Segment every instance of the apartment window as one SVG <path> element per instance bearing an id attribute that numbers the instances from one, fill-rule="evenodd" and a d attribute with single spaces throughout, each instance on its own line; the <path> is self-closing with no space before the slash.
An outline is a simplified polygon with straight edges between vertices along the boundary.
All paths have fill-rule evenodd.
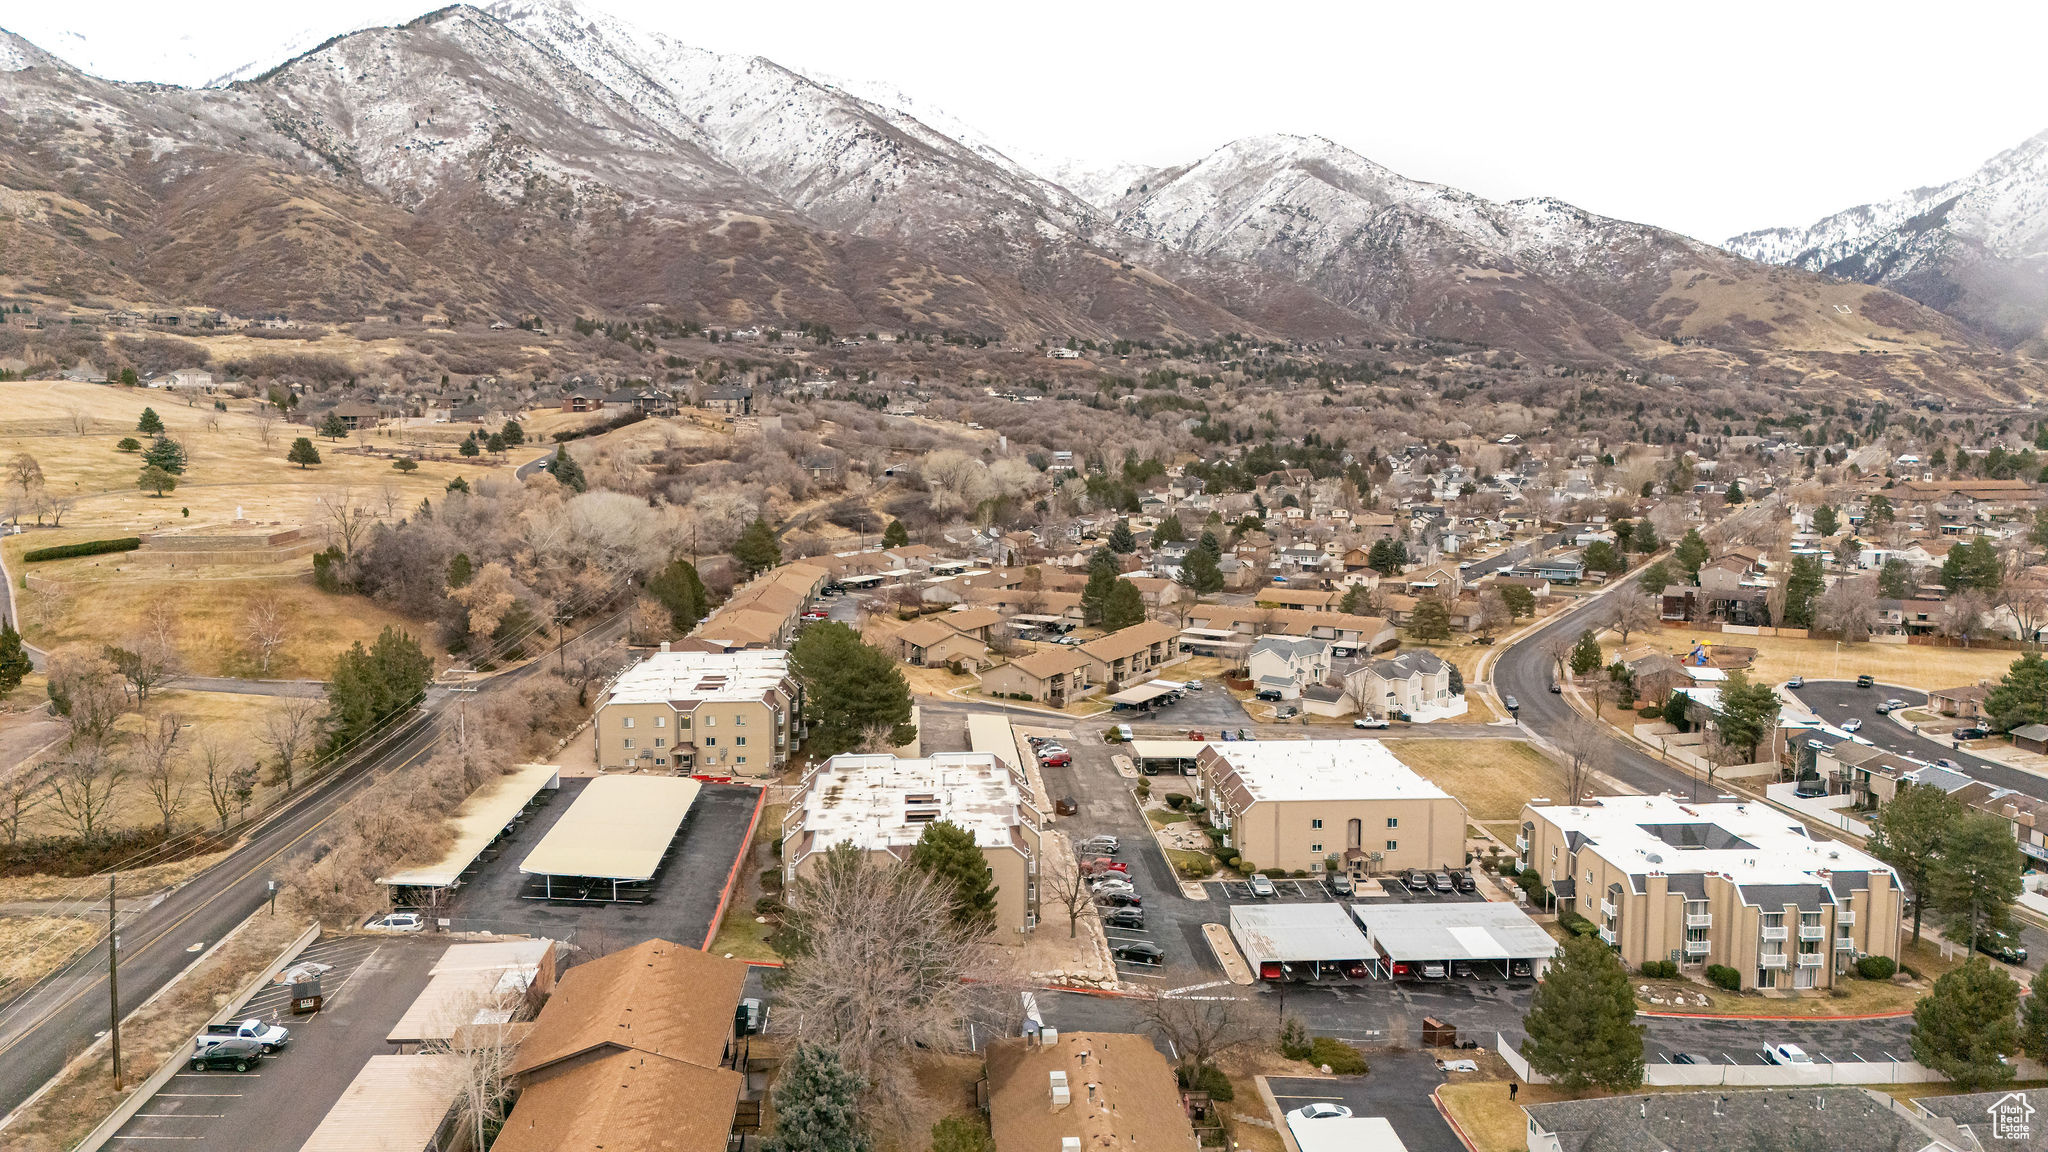
<path id="1" fill-rule="evenodd" d="M 622 719 L 622 727 L 626 729 L 632 729 L 635 725 L 635 717 L 627 716 Z"/>
<path id="2" fill-rule="evenodd" d="M 689 730 L 692 726 L 692 718 L 686 715 L 678 717 L 678 729 Z"/>
<path id="3" fill-rule="evenodd" d="M 1323 852 L 1323 845 L 1320 843 L 1314 843 L 1310 846 L 1312 852 L 1317 853 Z"/>
<path id="4" fill-rule="evenodd" d="M 623 747 L 628 750 L 634 749 L 635 745 L 634 738 L 628 737 L 623 740 Z"/>
<path id="5" fill-rule="evenodd" d="M 704 726 L 708 728 L 716 726 L 716 719 L 714 715 L 707 715 L 704 719 L 705 723 Z"/>
<path id="6" fill-rule="evenodd" d="M 1390 829 L 1394 829 L 1399 827 L 1399 820 L 1395 817 L 1390 817 L 1386 819 L 1386 827 Z"/>
<path id="7" fill-rule="evenodd" d="M 1398 840 L 1385 840 L 1386 850 L 1390 852 L 1398 850 Z"/>
<path id="8" fill-rule="evenodd" d="M 747 742 L 747 738 L 744 736 L 739 736 L 735 738 L 734 744 L 738 746 L 745 746 Z"/>
<path id="9" fill-rule="evenodd" d="M 716 737 L 704 737 L 701 742 L 706 747 L 712 747 L 716 746 Z"/>
<path id="10" fill-rule="evenodd" d="M 1311 820 L 1311 826 L 1312 830 L 1318 830 L 1323 828 L 1323 820 L 1319 818 L 1315 818 Z"/>
<path id="11" fill-rule="evenodd" d="M 665 757 L 656 757 L 654 763 L 658 766 L 665 766 L 668 762 Z"/>
<path id="12" fill-rule="evenodd" d="M 657 716 L 655 719 L 655 726 L 658 728 L 664 728 L 666 725 L 666 716 Z"/>
<path id="13" fill-rule="evenodd" d="M 747 762 L 746 756 L 740 755 L 735 758 L 735 763 L 743 765 Z"/>
<path id="14" fill-rule="evenodd" d="M 746 716 L 742 714 L 735 714 L 734 721 L 735 726 L 746 726 L 747 722 Z"/>
<path id="15" fill-rule="evenodd" d="M 666 744 L 665 738 L 661 737 L 656 737 L 654 741 L 654 748 L 663 748 Z"/>

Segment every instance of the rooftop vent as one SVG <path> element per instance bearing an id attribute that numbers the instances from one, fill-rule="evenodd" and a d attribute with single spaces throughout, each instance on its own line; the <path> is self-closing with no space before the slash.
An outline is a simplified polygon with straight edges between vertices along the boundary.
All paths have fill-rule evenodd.
<path id="1" fill-rule="evenodd" d="M 1071 1103 L 1071 1095 L 1066 1072 L 1062 1070 L 1054 1070 L 1049 1073 L 1051 1102 L 1054 1109 L 1064 1108 Z"/>

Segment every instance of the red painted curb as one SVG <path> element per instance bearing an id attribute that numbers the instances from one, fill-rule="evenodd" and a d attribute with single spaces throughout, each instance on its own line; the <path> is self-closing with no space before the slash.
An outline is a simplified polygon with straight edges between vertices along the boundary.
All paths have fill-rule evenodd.
<path id="1" fill-rule="evenodd" d="M 1849 1021 L 1891 1019 L 1909 1017 L 1913 1015 L 1911 1010 L 1896 1012 L 1842 1015 L 1792 1015 L 1688 1013 L 1662 1013 L 1636 1012 L 1637 1017 L 1656 1019 L 1748 1020 L 1791 1021 Z"/>
<path id="2" fill-rule="evenodd" d="M 722 922 L 739 871 L 751 854 L 751 845 L 765 801 L 766 788 L 757 788 L 757 800 L 742 847 L 731 868 L 720 898 L 718 906 L 700 950 L 708 952 Z"/>
<path id="3" fill-rule="evenodd" d="M 1477 1145 L 1464 1131 L 1442 1102 L 1438 1094 L 1441 1084 L 1438 1089 L 1433 1089 L 1430 1096 L 1433 1105 L 1453 1132 L 1470 1152 L 1478 1152 Z"/>

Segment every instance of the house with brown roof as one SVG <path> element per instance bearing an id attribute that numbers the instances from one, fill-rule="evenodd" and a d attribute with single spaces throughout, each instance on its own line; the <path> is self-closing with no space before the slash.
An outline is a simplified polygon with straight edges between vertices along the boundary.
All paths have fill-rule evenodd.
<path id="1" fill-rule="evenodd" d="M 1983 682 L 1971 685 L 1931 691 L 1928 696 L 1929 706 L 1942 715 L 1967 719 L 1976 719 L 1980 714 L 1983 702 L 1991 686 Z"/>
<path id="2" fill-rule="evenodd" d="M 1335 612 L 1345 596 L 1343 592 L 1311 589 L 1299 589 L 1268 585 L 1260 589 L 1255 595 L 1255 603 L 1261 607 L 1323 612 Z"/>
<path id="3" fill-rule="evenodd" d="M 995 1152 L 1072 1152 L 1076 1148 L 1097 1152 L 1197 1152 L 1198 1144 L 1173 1070 L 1147 1037 L 1120 1033 L 1063 1032 L 1049 1044 L 1034 1036 L 996 1041 L 986 1048 L 989 1117 Z"/>
<path id="4" fill-rule="evenodd" d="M 521 1096 L 492 1147 L 495 1152 L 555 1152 L 567 1149 L 631 1148 L 641 1152 L 721 1152 L 727 1145 L 747 1078 L 732 1067 L 738 1056 L 733 1024 L 746 979 L 746 965 L 656 938 L 569 969 L 520 1046 L 509 1072 Z"/>
<path id="5" fill-rule="evenodd" d="M 1100 685 L 1091 680 L 1092 661 L 1076 647 L 1053 646 L 987 669 L 980 676 L 982 690 L 990 695 L 1031 700 L 1062 708 L 1068 701 L 1088 696 L 1100 690 Z"/>
<path id="6" fill-rule="evenodd" d="M 1238 633 L 1248 637 L 1275 634 L 1330 640 L 1336 648 L 1351 650 L 1334 655 L 1383 651 L 1398 645 L 1398 633 L 1388 621 L 1380 618 L 1340 612 L 1313 612 L 1296 609 L 1263 609 L 1245 606 L 1201 605 L 1189 613 L 1189 624 L 1194 627 Z"/>
<path id="7" fill-rule="evenodd" d="M 1178 630 L 1172 625 L 1159 621 L 1145 621 L 1081 645 L 1078 650 L 1089 662 L 1090 679 L 1115 692 L 1148 678 L 1159 668 L 1185 659 L 1178 646 Z"/>
<path id="8" fill-rule="evenodd" d="M 919 618 L 906 625 L 895 634 L 891 641 L 899 658 L 914 667 L 941 666 L 957 663 L 977 669 L 988 661 L 989 653 L 985 642 L 954 627 L 949 618 L 952 612 Z"/>

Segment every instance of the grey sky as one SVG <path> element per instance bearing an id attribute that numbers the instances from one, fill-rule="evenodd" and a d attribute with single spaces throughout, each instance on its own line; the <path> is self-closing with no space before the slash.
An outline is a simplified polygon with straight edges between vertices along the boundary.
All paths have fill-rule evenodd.
<path id="1" fill-rule="evenodd" d="M 755 53 L 806 70 L 885 82 L 972 125 L 1012 152 L 1166 164 L 1195 158 L 1235 136 L 1274 131 L 1321 134 L 1414 178 L 1444 182 L 1497 198 L 1551 194 L 1600 213 L 1661 224 L 1713 241 L 1754 226 L 1801 225 L 1839 208 L 1954 178 L 2048 126 L 2035 57 L 2048 36 L 2048 5 L 2004 3 L 1812 3 L 1729 0 L 1713 5 L 1495 2 L 1244 5 L 1053 0 L 991 6 L 928 2 L 681 6 L 656 0 L 587 0 L 583 3 L 704 48 Z M 60 54 L 120 78 L 194 82 L 352 27 L 406 19 L 434 4 L 341 0 L 316 9 L 252 0 L 209 0 L 195 9 L 125 0 L 70 0 L 1 16 L 0 22 Z"/>

